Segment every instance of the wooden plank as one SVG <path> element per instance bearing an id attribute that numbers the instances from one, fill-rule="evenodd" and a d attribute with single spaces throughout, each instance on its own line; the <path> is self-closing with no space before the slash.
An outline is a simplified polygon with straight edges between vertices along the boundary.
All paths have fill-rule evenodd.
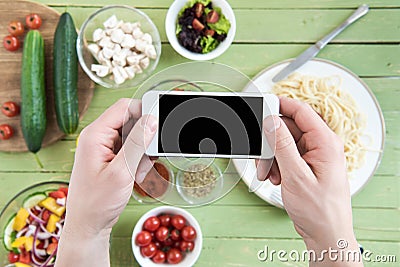
<path id="1" fill-rule="evenodd" d="M 378 176 L 373 178 L 360 193 L 353 197 L 353 208 L 397 208 L 400 206 L 399 199 L 400 194 L 399 189 L 400 177 L 390 176 Z M 0 197 L 0 209 L 17 193 L 31 185 L 46 181 L 69 181 L 70 173 L 0 173 L 1 194 Z M 221 199 L 212 204 L 222 206 L 270 206 L 265 202 L 254 193 L 250 193 L 247 186 L 241 181 L 228 194 Z M 224 174 L 225 181 L 237 181 L 238 176 L 235 170 Z M 139 205 L 133 198 L 128 205 L 133 206 Z"/>
<path id="2" fill-rule="evenodd" d="M 267 0 L 269 1 L 261 0 L 244 1 L 242 0 L 230 0 L 229 3 L 234 8 L 250 8 L 248 9 L 273 8 L 277 9 L 286 8 L 292 9 L 305 8 L 355 8 L 364 3 L 369 5 L 370 7 L 381 8 L 400 7 L 398 0 L 367 0 L 363 1 L 355 0 L 326 0 L 322 1 L 316 0 L 301 1 L 293 0 Z M 123 4 L 143 8 L 168 8 L 174 0 L 148 0 L 144 1 L 138 0 L 117 0 L 112 2 L 112 4 Z M 98 7 L 111 4 L 106 0 L 99 0 L 95 2 L 88 0 L 83 1 L 75 0 L 69 0 L 67 4 L 65 0 L 39 0 L 37 1 L 54 6 L 98 6 Z"/>
<path id="3" fill-rule="evenodd" d="M 236 10 L 237 29 L 235 37 L 235 43 L 314 43 L 336 27 L 351 14 L 352 10 L 343 9 L 345 10 Z M 332 43 L 378 43 L 399 42 L 400 38 L 400 9 L 389 10 L 372 10 L 368 15 L 360 20 L 333 40 Z M 167 42 L 165 31 L 165 24 L 166 10 L 162 10 L 146 9 L 144 10 L 153 21 L 160 32 L 162 42 Z M 70 7 L 66 9 L 73 15 L 76 26 L 80 28 L 86 18 L 91 14 L 97 10 L 97 8 L 82 8 Z M 56 10 L 60 12 L 64 11 L 65 7 L 57 7 Z"/>
<path id="4" fill-rule="evenodd" d="M 289 254 L 293 250 L 301 253 L 306 249 L 302 240 L 282 239 L 284 240 L 268 239 L 236 239 L 214 238 L 203 238 L 203 244 L 202 251 L 198 260 L 195 266 L 268 266 L 304 266 L 308 266 L 308 262 L 291 260 L 287 256 L 288 262 L 280 261 L 276 256 L 265 261 L 259 261 L 257 257 L 258 250 L 263 250 L 267 245 L 269 251 L 273 250 L 277 251 L 284 250 Z M 127 267 L 135 266 L 139 266 L 135 260 L 132 251 L 130 237 L 121 238 L 117 237 L 113 237 L 111 243 L 111 266 Z M 363 247 L 373 253 L 370 258 L 374 260 L 376 255 L 396 255 L 398 260 L 400 247 L 399 243 L 386 242 L 362 241 Z M 383 263 L 377 262 L 366 262 L 364 259 L 364 266 L 369 267 L 381 267 Z M 396 266 L 395 263 L 386 263 L 385 266 Z"/>
<path id="5" fill-rule="evenodd" d="M 264 206 L 248 206 L 241 208 L 234 206 L 223 206 L 212 205 L 202 207 L 189 209 L 203 227 L 202 229 L 204 237 L 229 237 L 252 238 L 299 238 L 293 227 L 290 219 L 284 211 L 274 207 Z M 400 219 L 400 211 L 396 209 L 363 209 L 355 208 L 353 210 L 355 234 L 362 239 L 367 240 L 395 241 L 400 239 L 400 227 L 398 223 Z M 134 226 L 140 217 L 153 206 L 147 205 L 138 205 L 136 206 L 128 206 L 120 217 L 118 224 L 114 228 L 113 235 L 116 237 L 125 237 L 131 234 Z M 385 220 L 371 220 L 371 213 L 373 213 L 375 218 L 385 218 Z M 245 224 L 242 218 L 246 218 Z M 229 227 L 225 224 L 229 221 Z"/>

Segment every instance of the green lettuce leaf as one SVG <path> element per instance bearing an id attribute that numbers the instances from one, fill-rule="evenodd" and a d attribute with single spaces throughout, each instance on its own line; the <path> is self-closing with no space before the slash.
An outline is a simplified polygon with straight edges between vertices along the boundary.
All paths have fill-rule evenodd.
<path id="1" fill-rule="evenodd" d="M 220 8 L 216 7 L 214 7 L 214 10 L 217 11 L 218 15 L 219 15 L 219 19 L 216 23 L 212 24 L 213 23 L 208 23 L 209 28 L 214 30 L 219 34 L 227 34 L 231 26 L 230 22 L 229 21 L 222 13 Z M 206 11 L 207 14 L 210 10 L 208 12 Z"/>
<path id="2" fill-rule="evenodd" d="M 219 42 L 217 40 L 210 36 L 206 36 L 208 37 L 202 37 L 201 41 L 200 39 L 200 44 L 202 48 L 202 52 L 203 54 L 208 53 L 214 50 L 219 44 Z"/>

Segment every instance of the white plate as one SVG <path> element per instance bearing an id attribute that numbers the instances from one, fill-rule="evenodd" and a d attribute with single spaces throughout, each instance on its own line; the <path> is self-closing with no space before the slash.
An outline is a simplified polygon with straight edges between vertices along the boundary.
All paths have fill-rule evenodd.
<path id="1" fill-rule="evenodd" d="M 297 70 L 298 73 L 320 77 L 335 75 L 342 77 L 342 89 L 351 94 L 357 103 L 360 109 L 367 117 L 367 122 L 365 134 L 372 137 L 371 144 L 368 144 L 369 149 L 366 153 L 364 164 L 360 168 L 353 171 L 349 176 L 351 195 L 353 196 L 362 189 L 373 175 L 379 165 L 383 152 L 385 133 L 385 128 L 383 116 L 379 104 L 371 90 L 368 87 L 359 77 L 347 69 L 340 65 L 326 60 L 318 59 L 313 59 L 308 62 Z M 257 86 L 246 86 L 243 91 L 248 92 L 255 90 L 257 88 L 262 92 L 269 92 L 273 86 L 272 78 L 281 70 L 290 63 L 291 60 L 287 60 L 269 67 L 253 78 L 253 83 Z M 280 190 L 280 186 L 274 186 L 267 180 L 260 185 L 255 192 L 259 197 L 273 205 L 283 208 Z M 248 186 L 254 186 L 256 169 L 254 161 L 246 160 L 236 160 L 232 160 L 239 174 Z"/>

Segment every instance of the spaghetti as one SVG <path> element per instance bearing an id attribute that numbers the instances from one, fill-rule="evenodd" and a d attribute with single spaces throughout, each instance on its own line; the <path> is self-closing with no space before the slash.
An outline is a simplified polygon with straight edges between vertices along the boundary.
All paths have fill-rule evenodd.
<path id="1" fill-rule="evenodd" d="M 365 148 L 362 142 L 361 137 L 365 128 L 366 122 L 365 115 L 359 111 L 358 107 L 352 96 L 341 88 L 341 78 L 337 76 L 322 77 L 321 78 L 294 73 L 286 79 L 279 82 L 274 85 L 272 92 L 278 95 L 297 99 L 307 103 L 321 116 L 328 125 L 341 139 L 344 143 L 344 149 L 347 165 L 347 171 L 350 172 L 361 167 L 364 161 L 365 155 Z"/>

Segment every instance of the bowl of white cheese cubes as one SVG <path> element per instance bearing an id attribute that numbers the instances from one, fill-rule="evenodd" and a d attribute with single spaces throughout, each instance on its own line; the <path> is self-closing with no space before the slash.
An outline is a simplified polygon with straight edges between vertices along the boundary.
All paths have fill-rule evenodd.
<path id="1" fill-rule="evenodd" d="M 143 12 L 133 7 L 120 5 L 114 5 L 112 6 L 105 6 L 94 13 L 83 23 L 78 36 L 77 45 L 77 51 L 80 64 L 83 69 L 86 73 L 93 81 L 102 86 L 108 88 L 131 88 L 136 86 L 146 79 L 155 69 L 159 61 L 161 53 L 161 42 L 158 30 L 150 18 Z"/>

